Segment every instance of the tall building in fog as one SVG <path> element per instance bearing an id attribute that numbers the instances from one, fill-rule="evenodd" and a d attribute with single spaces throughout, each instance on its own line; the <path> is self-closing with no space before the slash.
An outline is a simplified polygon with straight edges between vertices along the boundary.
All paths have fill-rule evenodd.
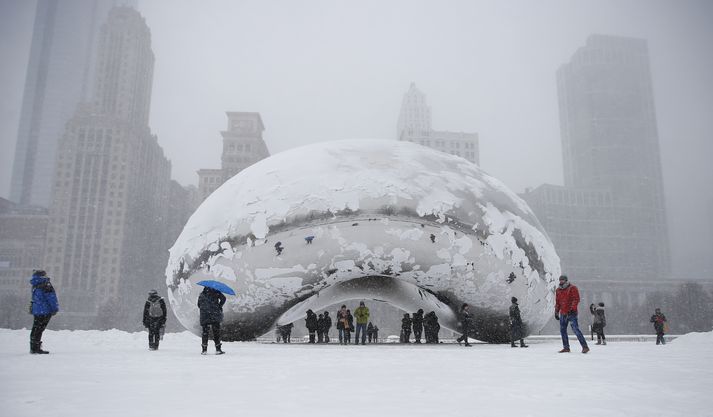
<path id="1" fill-rule="evenodd" d="M 25 83 L 11 182 L 10 198 L 14 203 L 47 207 L 50 199 L 57 145 L 66 123 L 72 115 L 78 103 L 90 97 L 94 76 L 99 28 L 113 6 L 119 4 L 135 6 L 136 0 L 39 0 L 37 5 L 30 54 Z"/>
<path id="2" fill-rule="evenodd" d="M 162 276 L 166 261 L 168 208 L 171 192 L 170 165 L 148 125 L 154 59 L 149 28 L 139 13 L 130 7 L 117 7 L 110 11 L 107 21 L 102 27 L 97 50 L 97 67 L 93 95 L 89 101 L 78 105 L 74 115 L 67 124 L 59 144 L 47 238 L 46 267 L 62 290 L 64 312 L 75 326 L 95 326 L 99 310 L 105 312 L 111 302 L 117 308 L 144 295 L 146 290 L 156 286 L 156 277 Z"/>
<path id="3" fill-rule="evenodd" d="M 526 196 L 551 237 L 561 256 L 564 270 L 580 271 L 588 264 L 586 278 L 625 279 L 667 278 L 670 272 L 667 227 L 655 110 L 647 44 L 646 40 L 596 35 L 588 37 L 586 45 L 576 51 L 569 63 L 564 64 L 557 72 L 557 80 L 565 185 L 562 189 L 540 187 Z M 569 205 L 558 214 L 555 206 Z"/>
<path id="4" fill-rule="evenodd" d="M 404 94 L 397 124 L 397 139 L 416 143 L 444 152 L 459 156 L 477 164 L 479 163 L 479 143 L 477 133 L 452 132 L 448 131 L 437 131 L 432 129 L 431 120 L 431 110 L 427 103 L 425 94 L 416 87 L 415 83 L 411 83 L 409 90 Z"/>
<path id="5" fill-rule="evenodd" d="M 256 112 L 227 112 L 228 120 L 227 130 L 221 132 L 223 139 L 223 147 L 221 159 L 221 169 L 202 169 L 198 171 L 199 181 L 199 191 L 200 201 L 204 200 L 216 189 L 226 181 L 244 169 L 257 162 L 270 156 L 267 146 L 263 138 L 262 133 L 265 129 L 260 114 Z"/>

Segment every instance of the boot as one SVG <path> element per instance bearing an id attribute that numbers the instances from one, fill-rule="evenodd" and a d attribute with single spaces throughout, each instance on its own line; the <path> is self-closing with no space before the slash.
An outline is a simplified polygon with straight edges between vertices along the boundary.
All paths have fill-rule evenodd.
<path id="1" fill-rule="evenodd" d="M 591 350 L 586 346 L 584 346 L 582 350 L 582 353 L 585 354 L 589 352 Z"/>
<path id="2" fill-rule="evenodd" d="M 225 354 L 225 352 L 221 350 L 221 345 L 219 344 L 217 345 L 216 346 L 216 355 L 220 355 Z"/>
<path id="3" fill-rule="evenodd" d="M 202 348 L 201 355 L 206 355 L 207 353 L 207 345 L 201 345 Z"/>
<path id="4" fill-rule="evenodd" d="M 36 342 L 34 343 L 35 347 L 33 351 L 31 343 L 31 353 L 34 354 L 49 354 L 49 351 L 42 350 L 41 347 L 42 342 Z"/>
<path id="5" fill-rule="evenodd" d="M 511 348 L 513 348 L 517 347 L 514 341 L 512 342 L 511 343 Z"/>
<path id="6" fill-rule="evenodd" d="M 597 345 L 601 345 L 602 343 L 599 339 L 596 344 Z"/>
<path id="7" fill-rule="evenodd" d="M 602 345 L 607 345 L 606 340 L 603 340 L 602 343 Z"/>
<path id="8" fill-rule="evenodd" d="M 568 348 L 564 348 L 562 349 L 557 353 L 569 353 L 570 351 L 570 349 Z"/>
<path id="9" fill-rule="evenodd" d="M 523 339 L 520 339 L 520 346 L 521 348 L 525 348 L 529 347 L 529 346 L 525 344 Z"/>

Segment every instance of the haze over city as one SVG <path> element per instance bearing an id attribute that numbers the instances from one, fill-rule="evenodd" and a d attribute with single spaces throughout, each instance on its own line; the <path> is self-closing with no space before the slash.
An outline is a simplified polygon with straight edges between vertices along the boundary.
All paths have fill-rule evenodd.
<path id="1" fill-rule="evenodd" d="M 479 133 L 481 167 L 517 192 L 545 183 L 562 184 L 562 160 L 555 73 L 593 33 L 641 38 L 648 42 L 662 162 L 674 278 L 710 278 L 713 246 L 710 242 L 713 172 L 708 161 L 713 151 L 713 52 L 709 44 L 713 36 L 713 5 L 706 1 L 510 2 L 368 2 L 356 4 L 325 2 L 141 1 L 138 6 L 149 27 L 156 60 L 149 125 L 172 163 L 172 177 L 184 185 L 197 183 L 197 169 L 218 166 L 226 111 L 260 111 L 266 127 L 264 137 L 271 154 L 309 143 L 348 138 L 396 139 L 396 122 L 402 97 L 412 81 L 425 94 L 432 111 L 434 129 Z M 34 1 L 3 0 L 0 4 L 0 55 L 2 59 L 0 82 L 0 197 L 8 194 L 35 8 Z"/>

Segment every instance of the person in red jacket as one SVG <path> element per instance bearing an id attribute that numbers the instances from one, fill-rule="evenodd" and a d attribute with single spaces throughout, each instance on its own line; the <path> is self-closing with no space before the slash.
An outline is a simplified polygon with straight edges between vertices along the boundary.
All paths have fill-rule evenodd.
<path id="1" fill-rule="evenodd" d="M 555 318 L 560 321 L 560 331 L 563 344 L 563 349 L 558 352 L 563 353 L 570 352 L 570 348 L 567 331 L 568 324 L 571 326 L 581 345 L 582 349 L 582 353 L 586 354 L 589 350 L 585 339 L 578 326 L 577 309 L 580 299 L 579 293 L 577 287 L 570 284 L 566 275 L 559 276 L 559 286 L 556 291 Z"/>

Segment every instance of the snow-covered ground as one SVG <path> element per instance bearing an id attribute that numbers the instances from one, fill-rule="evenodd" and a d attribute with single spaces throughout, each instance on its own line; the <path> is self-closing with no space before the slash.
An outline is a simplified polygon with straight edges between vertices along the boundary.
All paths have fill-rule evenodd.
<path id="1" fill-rule="evenodd" d="M 359 346 L 240 343 L 224 343 L 225 356 L 214 356 L 211 342 L 208 356 L 200 356 L 200 339 L 189 333 L 167 334 L 158 352 L 147 351 L 147 334 L 115 331 L 47 331 L 43 339 L 51 355 L 29 355 L 28 331 L 0 329 L 0 415 L 4 417 L 149 416 L 394 416 L 594 416 L 598 417 L 713 416 L 713 401 L 710 394 L 713 383 L 713 333 L 688 334 L 664 346 L 637 342 L 621 342 L 592 347 L 591 353 L 556 354 L 561 345 L 555 341 L 536 341 L 527 349 L 481 344 L 468 348 L 452 345 L 393 345 Z"/>

